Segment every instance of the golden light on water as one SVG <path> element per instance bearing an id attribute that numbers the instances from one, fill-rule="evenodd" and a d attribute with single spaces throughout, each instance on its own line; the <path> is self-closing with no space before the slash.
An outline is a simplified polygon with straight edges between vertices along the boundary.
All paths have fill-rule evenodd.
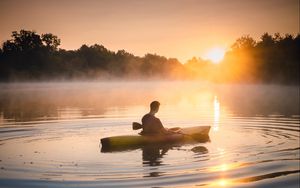
<path id="1" fill-rule="evenodd" d="M 217 131 L 219 130 L 219 126 L 220 112 L 220 104 L 217 98 L 217 96 L 215 96 L 214 99 L 214 105 L 213 103 L 214 109 L 214 118 L 213 131 Z"/>
<path id="2" fill-rule="evenodd" d="M 239 163 L 223 163 L 223 164 L 215 166 L 209 168 L 208 171 L 213 172 L 225 172 L 227 171 L 236 169 L 241 167 L 244 166 L 243 164 Z"/>
<path id="3" fill-rule="evenodd" d="M 216 183 L 220 186 L 224 187 L 228 185 L 229 183 L 229 181 L 225 179 L 222 179 L 220 180 Z"/>
<path id="4" fill-rule="evenodd" d="M 229 166 L 226 164 L 222 164 L 220 167 L 221 172 L 222 171 L 226 171 L 229 170 Z"/>

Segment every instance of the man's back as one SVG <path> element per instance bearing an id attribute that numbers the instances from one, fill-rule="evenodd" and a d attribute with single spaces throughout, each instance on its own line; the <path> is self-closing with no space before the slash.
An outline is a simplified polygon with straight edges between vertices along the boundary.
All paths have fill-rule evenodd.
<path id="1" fill-rule="evenodd" d="M 145 115 L 144 115 L 142 119 L 143 129 L 144 130 L 140 133 L 145 135 L 147 134 L 150 135 L 157 134 L 161 134 L 164 128 L 160 120 L 153 115 L 149 113 Z"/>

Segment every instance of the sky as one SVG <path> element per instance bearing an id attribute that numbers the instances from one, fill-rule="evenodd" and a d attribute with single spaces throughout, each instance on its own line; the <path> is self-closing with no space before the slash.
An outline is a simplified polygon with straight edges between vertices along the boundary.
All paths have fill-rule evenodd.
<path id="1" fill-rule="evenodd" d="M 61 40 L 60 48 L 69 50 L 78 49 L 82 45 L 102 44 L 107 48 L 114 51 L 123 49 L 135 55 L 143 56 L 147 53 L 154 53 L 171 58 L 177 58 L 183 63 L 194 57 L 203 57 L 213 48 L 229 48 L 237 38 L 248 34 L 257 41 L 264 32 L 272 34 L 278 32 L 282 34 L 288 33 L 296 35 L 299 31 L 299 0 L 51 0 L 0 0 L 0 43 L 10 39 L 11 31 L 18 31 L 22 29 L 33 30 L 40 34 L 45 33 L 51 33 L 58 36 Z"/>

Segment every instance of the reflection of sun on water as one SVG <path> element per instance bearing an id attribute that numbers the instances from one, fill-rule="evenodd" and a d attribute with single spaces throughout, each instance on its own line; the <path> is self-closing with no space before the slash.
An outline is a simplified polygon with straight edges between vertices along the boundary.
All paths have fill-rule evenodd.
<path id="1" fill-rule="evenodd" d="M 219 126 L 220 112 L 220 104 L 217 98 L 217 96 L 215 96 L 214 101 L 214 118 L 213 131 L 217 131 L 219 130 Z"/>
<path id="2" fill-rule="evenodd" d="M 219 167 L 222 167 L 220 169 L 221 171 L 225 171 L 229 170 L 229 168 L 227 164 L 223 164 Z"/>
<path id="3" fill-rule="evenodd" d="M 220 186 L 224 186 L 223 187 L 227 185 L 228 185 L 228 180 L 224 179 L 222 179 L 218 181 L 218 185 Z"/>
<path id="4" fill-rule="evenodd" d="M 218 187 L 237 187 L 238 183 L 239 182 L 234 181 L 236 180 L 224 178 L 220 178 L 213 182 L 205 185 L 205 187 L 215 188 Z"/>
<path id="5" fill-rule="evenodd" d="M 244 165 L 240 163 L 236 162 L 237 163 L 224 163 L 220 165 L 214 166 L 209 168 L 208 171 L 213 172 L 225 172 L 231 170 L 237 169 L 243 167 Z"/>

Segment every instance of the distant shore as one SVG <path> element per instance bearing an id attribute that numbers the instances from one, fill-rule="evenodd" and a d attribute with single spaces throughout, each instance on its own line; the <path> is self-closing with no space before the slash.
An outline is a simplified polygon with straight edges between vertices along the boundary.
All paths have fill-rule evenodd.
<path id="1" fill-rule="evenodd" d="M 136 56 L 123 50 L 115 52 L 108 49 L 101 45 L 96 44 L 91 46 L 83 45 L 78 50 L 69 50 L 59 49 L 60 39 L 56 36 L 50 33 L 40 35 L 33 31 L 22 30 L 12 32 L 12 39 L 5 41 L 0 50 L 0 82 L 33 81 L 54 81 L 93 80 L 147 80 L 196 80 L 207 81 L 215 83 L 255 83 L 299 85 L 300 75 L 300 66 L 299 62 L 300 58 L 300 34 L 293 36 L 289 34 L 282 36 L 278 33 L 273 36 L 266 33 L 262 35 L 260 41 L 256 41 L 249 36 L 243 36 L 238 39 L 226 53 L 223 60 L 216 64 L 210 61 L 195 57 L 189 60 L 185 63 L 180 62 L 175 58 L 168 58 L 155 54 L 147 54 L 142 57 Z"/>

